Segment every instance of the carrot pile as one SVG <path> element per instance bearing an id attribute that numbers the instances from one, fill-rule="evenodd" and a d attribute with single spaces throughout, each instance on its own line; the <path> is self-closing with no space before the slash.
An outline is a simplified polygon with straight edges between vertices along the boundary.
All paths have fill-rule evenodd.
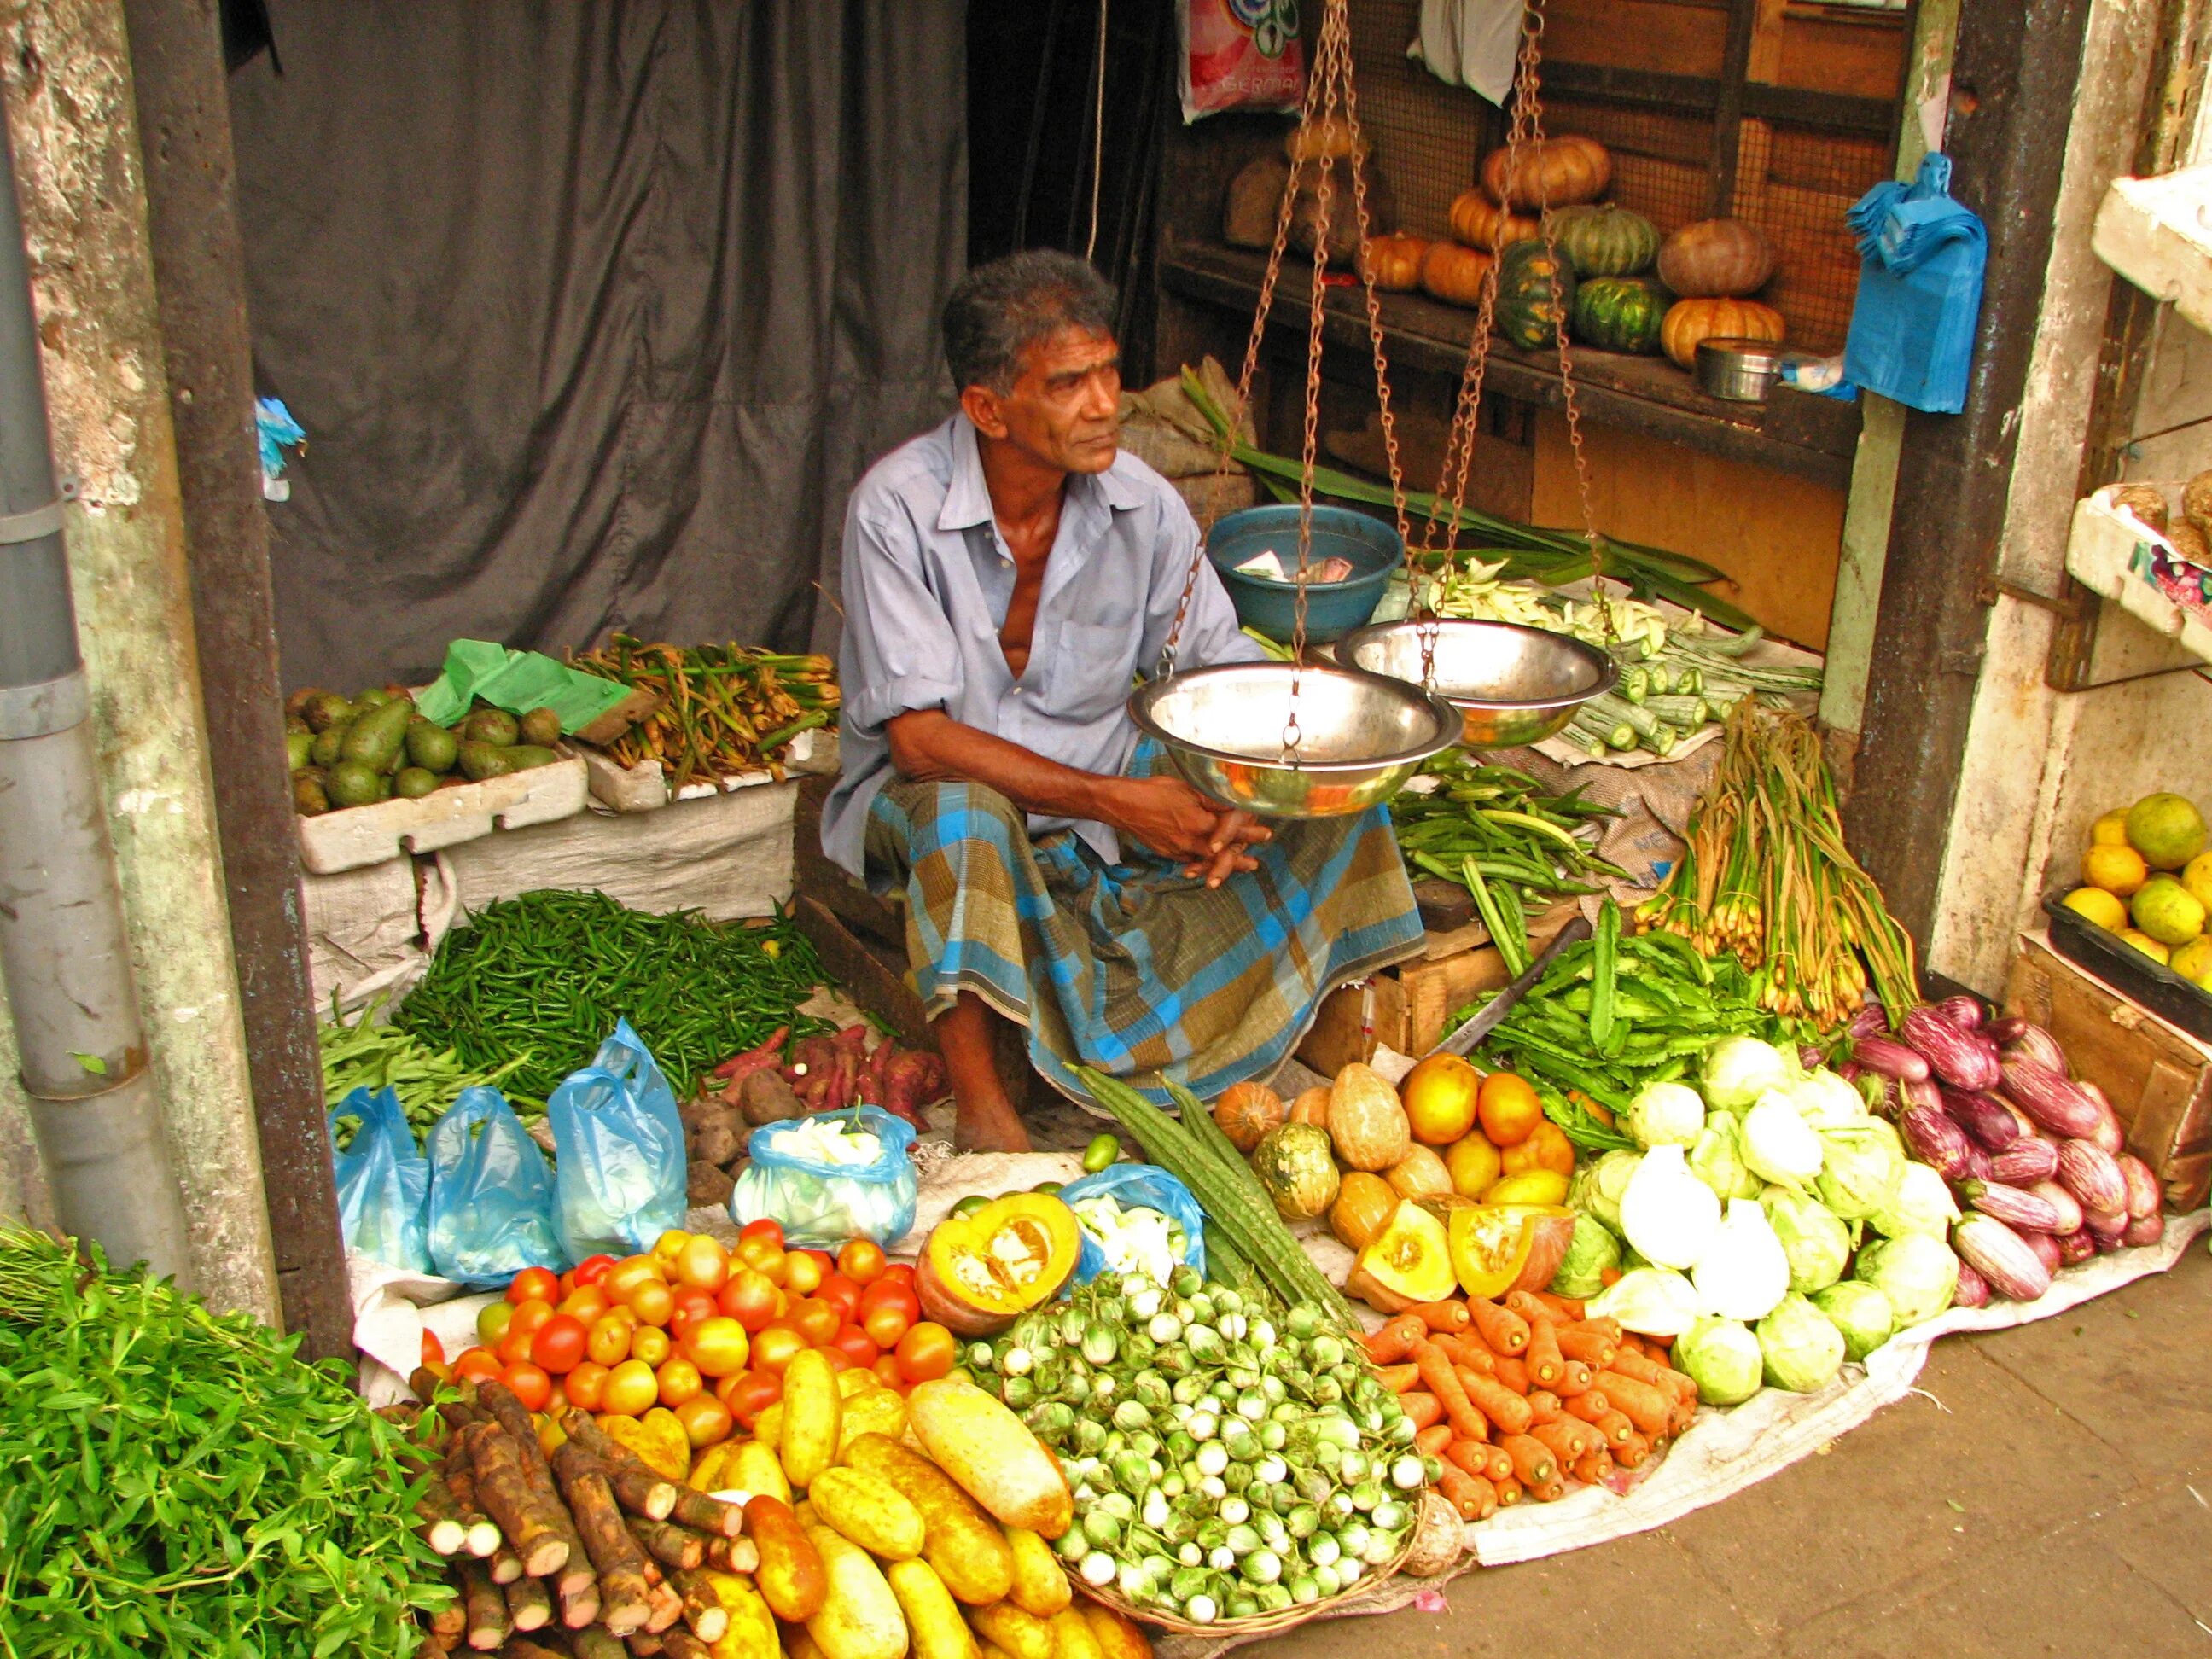
<path id="1" fill-rule="evenodd" d="M 1416 1448 L 1445 1465 L 1437 1488 L 1468 1520 L 1479 1520 L 1523 1499 L 1547 1503 L 1565 1496 L 1568 1480 L 1596 1485 L 1615 1468 L 1634 1470 L 1690 1425 L 1698 1405 L 1694 1382 L 1671 1366 L 1663 1346 L 1626 1332 L 1611 1319 L 1585 1317 L 1581 1302 L 1545 1293 L 1513 1291 L 1499 1301 L 1474 1297 L 1416 1304 L 1364 1339 L 1369 1358 L 1419 1429 Z"/>

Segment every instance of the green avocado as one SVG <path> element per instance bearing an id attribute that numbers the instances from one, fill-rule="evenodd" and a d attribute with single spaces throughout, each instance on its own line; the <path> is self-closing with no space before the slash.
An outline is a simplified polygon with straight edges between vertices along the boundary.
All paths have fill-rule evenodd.
<path id="1" fill-rule="evenodd" d="M 410 721 L 406 730 L 405 748 L 412 765 L 441 775 L 453 769 L 458 756 L 459 742 L 452 732 L 419 716 Z"/>
<path id="2" fill-rule="evenodd" d="M 354 716 L 355 711 L 350 702 L 340 695 L 326 691 L 316 694 L 303 707 L 302 716 L 310 728 L 319 733 L 335 726 L 349 721 Z"/>
<path id="3" fill-rule="evenodd" d="M 383 781 L 372 767 L 360 761 L 344 759 L 329 769 L 324 789 L 332 807 L 347 808 L 370 804 L 382 798 Z"/>
<path id="4" fill-rule="evenodd" d="M 393 794 L 404 799 L 419 799 L 434 791 L 440 783 L 437 775 L 420 766 L 408 766 L 400 769 L 393 780 Z"/>
<path id="5" fill-rule="evenodd" d="M 373 688 L 358 693 L 352 701 L 356 710 L 364 713 L 371 709 L 386 705 L 394 701 L 390 693 L 383 690 Z"/>
<path id="6" fill-rule="evenodd" d="M 459 761 L 460 771 L 471 781 L 480 781 L 489 778 L 503 775 L 512 769 L 507 749 L 476 740 L 467 740 L 459 744 Z"/>
<path id="7" fill-rule="evenodd" d="M 310 763 L 315 739 L 313 734 L 303 730 L 296 732 L 288 732 L 286 736 L 286 748 L 288 769 L 295 770 Z"/>
<path id="8" fill-rule="evenodd" d="M 326 728 L 317 735 L 311 747 L 310 757 L 312 763 L 319 766 L 328 767 L 334 765 L 342 758 L 342 746 L 350 730 L 350 722 L 346 722 Z"/>
<path id="9" fill-rule="evenodd" d="M 519 738 L 519 726 L 514 716 L 502 709 L 487 708 L 471 714 L 461 726 L 459 735 L 464 744 L 474 742 L 501 748 L 512 746 Z"/>
<path id="10" fill-rule="evenodd" d="M 519 721 L 520 741 L 526 744 L 550 749 L 557 744 L 561 733 L 560 716 L 551 708 L 540 707 L 526 712 Z"/>
<path id="11" fill-rule="evenodd" d="M 314 778 L 303 777 L 295 781 L 293 787 L 293 797 L 295 811 L 299 815 L 310 817 L 322 815 L 331 809 L 322 783 Z"/>
<path id="12" fill-rule="evenodd" d="M 504 751 L 507 757 L 509 772 L 517 772 L 553 763 L 562 757 L 550 747 L 527 744 L 519 744 Z"/>
<path id="13" fill-rule="evenodd" d="M 379 772 L 392 770 L 391 762 L 399 754 L 413 712 L 410 703 L 388 700 L 356 719 L 342 747 L 343 758 L 361 763 Z"/>

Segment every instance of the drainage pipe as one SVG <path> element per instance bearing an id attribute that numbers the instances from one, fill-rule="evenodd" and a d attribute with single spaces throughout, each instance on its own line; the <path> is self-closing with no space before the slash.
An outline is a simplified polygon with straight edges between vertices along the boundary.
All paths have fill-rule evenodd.
<path id="1" fill-rule="evenodd" d="M 4 981 L 33 1125 L 62 1229 L 99 1243 L 118 1265 L 142 1260 L 191 1288 L 185 1218 L 141 1024 L 120 891 L 100 781 L 86 678 L 79 653 L 10 141 L 0 123 L 0 981 Z"/>

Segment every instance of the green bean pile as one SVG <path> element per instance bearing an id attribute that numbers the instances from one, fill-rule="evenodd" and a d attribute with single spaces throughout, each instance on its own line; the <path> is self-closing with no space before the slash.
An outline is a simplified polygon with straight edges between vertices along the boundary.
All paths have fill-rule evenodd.
<path id="1" fill-rule="evenodd" d="M 434 1050 L 411 1034 L 375 1021 L 380 1006 L 374 1004 L 351 1022 L 333 1018 L 319 1027 L 326 1109 L 337 1109 L 355 1088 L 393 1088 L 418 1142 L 465 1090 L 472 1086 L 501 1087 L 525 1062 L 525 1056 L 511 1056 L 496 1066 L 471 1068 L 450 1050 Z M 546 1100 L 509 1091 L 507 1097 L 525 1125 L 545 1113 Z M 360 1120 L 345 1115 L 336 1121 L 336 1140 L 341 1151 L 348 1148 Z"/>
<path id="2" fill-rule="evenodd" d="M 546 1098 L 571 1072 L 588 1064 L 620 1017 L 628 1019 L 683 1100 L 702 1073 L 789 1026 L 794 1036 L 834 1029 L 826 1022 L 795 1014 L 823 976 L 813 947 L 786 916 L 766 925 L 715 926 L 690 910 L 659 915 L 630 910 L 602 893 L 547 890 L 491 902 L 441 940 L 428 972 L 396 1012 L 392 1024 L 434 1049 L 450 1049 L 470 1067 L 489 1067 L 521 1056 L 503 1085 L 521 1095 Z"/>

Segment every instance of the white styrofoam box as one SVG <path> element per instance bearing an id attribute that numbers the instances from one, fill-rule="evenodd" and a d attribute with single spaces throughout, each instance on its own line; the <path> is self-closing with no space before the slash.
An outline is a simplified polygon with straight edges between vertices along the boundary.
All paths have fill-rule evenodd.
<path id="1" fill-rule="evenodd" d="M 2151 178 L 2123 178 L 2113 180 L 2098 212 L 2093 231 L 2092 247 L 2108 265 L 2160 301 L 2173 302 L 2180 314 L 2199 328 L 2212 331 L 2212 167 L 2197 167 Z"/>
<path id="2" fill-rule="evenodd" d="M 788 899 L 793 887 L 793 824 L 799 785 L 790 781 L 678 802 L 662 811 L 629 813 L 589 812 L 448 848 L 441 859 L 465 910 L 537 888 L 600 891 L 634 908 L 657 913 L 694 908 L 717 921 L 766 915 Z"/>
<path id="3" fill-rule="evenodd" d="M 410 853 L 425 853 L 490 835 L 495 829 L 513 830 L 565 817 L 582 811 L 588 793 L 586 764 L 580 757 L 573 757 L 505 776 L 436 790 L 417 799 L 398 799 L 297 819 L 304 866 L 310 873 L 329 874 L 380 863 Z"/>
<path id="4" fill-rule="evenodd" d="M 662 763 L 655 759 L 624 769 L 604 750 L 587 746 L 581 750 L 587 767 L 591 796 L 597 803 L 618 813 L 654 811 L 677 801 L 687 801 L 775 783 L 775 775 L 765 768 L 688 784 L 672 797 Z M 817 727 L 799 734 L 782 750 L 787 775 L 835 772 L 839 760 L 836 732 Z"/>
<path id="5" fill-rule="evenodd" d="M 2134 566 L 2138 550 L 2165 545 L 2164 538 L 2112 505 L 2111 495 L 2119 486 L 2106 486 L 2076 503 L 2066 559 L 2067 570 L 2078 580 L 2201 660 L 2212 661 L 2212 629 L 2199 615 L 2175 603 Z M 2165 490 L 2171 511 L 2179 513 L 2179 485 L 2154 485 Z"/>

